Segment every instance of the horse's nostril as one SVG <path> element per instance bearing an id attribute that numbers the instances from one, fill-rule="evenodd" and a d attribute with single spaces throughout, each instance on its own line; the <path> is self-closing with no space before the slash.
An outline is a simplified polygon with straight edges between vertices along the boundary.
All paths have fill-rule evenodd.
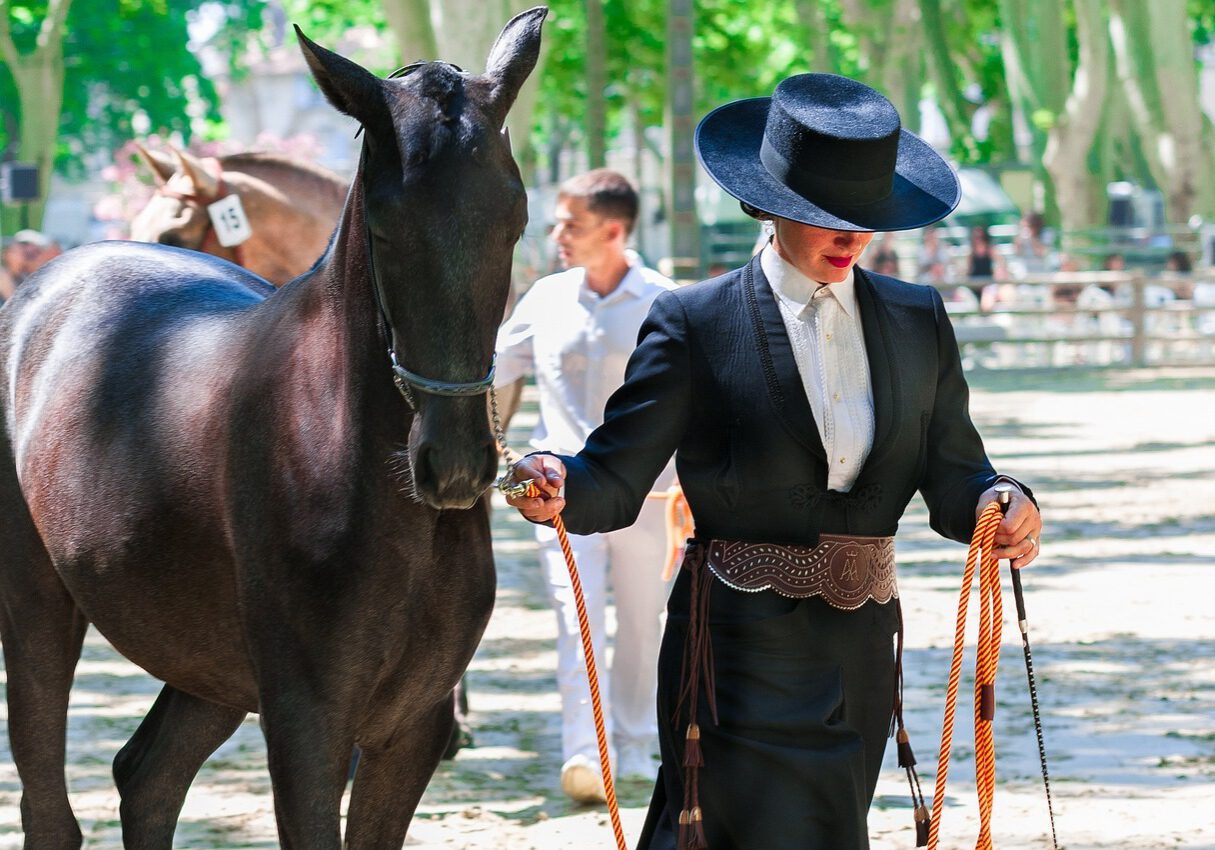
<path id="1" fill-rule="evenodd" d="M 415 485 L 420 488 L 432 489 L 435 484 L 432 464 L 433 450 L 429 445 L 421 445 L 415 452 L 412 471 Z"/>
<path id="2" fill-rule="evenodd" d="M 491 483 L 496 477 L 499 461 L 499 452 L 497 444 L 491 440 L 486 447 L 486 451 L 487 459 L 486 464 L 487 478 Z"/>

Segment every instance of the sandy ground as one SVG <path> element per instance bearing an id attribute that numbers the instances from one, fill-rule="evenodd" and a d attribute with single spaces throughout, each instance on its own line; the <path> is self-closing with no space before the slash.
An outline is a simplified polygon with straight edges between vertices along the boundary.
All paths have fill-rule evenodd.
<path id="1" fill-rule="evenodd" d="M 1215 368 L 1121 372 L 987 373 L 974 376 L 972 410 L 998 468 L 1020 475 L 1037 489 L 1046 519 L 1042 556 L 1026 577 L 1031 636 L 1041 698 L 1060 846 L 1073 850 L 1093 848 L 1215 850 L 1215 618 L 1211 601 L 1215 564 Z M 557 788 L 559 753 L 553 617 L 544 602 L 528 529 L 499 506 L 494 517 L 500 584 L 496 611 L 470 672 L 475 745 L 438 770 L 417 814 L 407 845 L 411 850 L 609 848 L 615 846 L 605 810 L 571 806 Z M 88 849 L 122 845 L 109 763 L 158 692 L 158 684 L 90 633 L 73 692 L 67 773 Z M 907 616 L 908 723 L 930 791 L 965 547 L 934 537 L 917 502 L 903 523 L 899 539 L 900 584 Z M 178 847 L 277 847 L 262 739 L 252 718 L 204 767 L 191 792 L 176 835 Z M 1047 812 L 1038 766 L 1019 633 L 1009 619 L 998 685 L 996 844 L 1005 850 L 1049 847 Z M 944 817 L 943 847 L 973 846 L 976 822 L 968 702 L 962 702 Z M 871 819 L 874 850 L 914 847 L 905 783 L 889 752 Z M 0 745 L 0 850 L 20 847 L 19 784 L 5 740 Z M 650 789 L 641 783 L 619 788 L 625 834 L 636 839 Z M 527 408 L 512 431 L 512 444 L 522 446 Z"/>

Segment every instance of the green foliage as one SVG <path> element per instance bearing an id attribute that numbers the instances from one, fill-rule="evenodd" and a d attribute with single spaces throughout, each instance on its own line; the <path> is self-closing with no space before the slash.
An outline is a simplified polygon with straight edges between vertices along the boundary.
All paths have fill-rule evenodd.
<path id="1" fill-rule="evenodd" d="M 299 26 L 309 38 L 318 43 L 329 45 L 336 44 L 351 26 L 372 26 L 379 32 L 387 32 L 387 23 L 380 0 L 282 0 L 282 5 L 289 23 Z"/>
<path id="2" fill-rule="evenodd" d="M 779 79 L 808 68 L 806 40 L 790 0 L 778 0 L 757 4 L 742 0 L 700 0 L 697 5 L 694 44 L 697 114 L 703 114 L 729 100 L 769 94 Z M 627 126 L 629 111 L 636 110 L 645 126 L 662 126 L 666 92 L 666 50 L 667 4 L 661 0 L 603 0 L 607 45 L 607 130 L 610 138 Z M 549 0 L 551 13 L 545 25 L 546 57 L 541 80 L 541 95 L 536 109 L 534 139 L 540 149 L 555 128 L 580 128 L 586 101 L 586 29 L 585 0 Z"/>
<path id="3" fill-rule="evenodd" d="M 225 0 L 221 4 L 202 0 L 74 0 L 68 15 L 63 41 L 64 93 L 56 152 L 56 168 L 70 175 L 84 172 L 88 153 L 115 149 L 134 134 L 132 119 L 139 111 L 147 115 L 152 132 L 177 133 L 187 140 L 191 137 L 190 110 L 211 121 L 219 121 L 217 96 L 211 81 L 203 75 L 198 57 L 188 49 L 187 21 L 203 4 L 225 12 L 228 20 L 219 31 L 219 47 L 238 60 L 245 53 L 230 48 L 245 43 L 249 32 L 260 29 L 266 0 Z M 15 44 L 23 55 L 31 52 L 47 8 L 47 0 L 8 0 L 6 4 Z M 5 103 L 5 120 L 0 123 L 0 151 L 6 148 L 18 133 L 21 117 L 17 110 L 18 98 L 10 68 L 0 64 L 0 102 Z"/>
<path id="4" fill-rule="evenodd" d="M 1192 22 L 1192 33 L 1195 44 L 1202 45 L 1209 44 L 1215 41 L 1215 0 L 1188 0 L 1188 8 L 1189 16 Z"/>

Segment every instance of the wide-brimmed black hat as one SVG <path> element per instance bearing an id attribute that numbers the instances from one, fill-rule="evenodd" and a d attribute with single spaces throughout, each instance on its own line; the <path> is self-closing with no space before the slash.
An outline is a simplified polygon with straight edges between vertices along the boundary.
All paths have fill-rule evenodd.
<path id="1" fill-rule="evenodd" d="M 902 127 L 896 108 L 877 91 L 857 81 L 835 74 L 800 74 L 781 81 L 772 96 L 731 102 L 709 113 L 696 128 L 695 145 L 698 158 L 711 177 L 730 195 L 762 212 L 823 228 L 859 231 L 892 231 L 919 228 L 944 218 L 957 206 L 960 196 L 959 181 L 948 163 L 925 142 Z"/>

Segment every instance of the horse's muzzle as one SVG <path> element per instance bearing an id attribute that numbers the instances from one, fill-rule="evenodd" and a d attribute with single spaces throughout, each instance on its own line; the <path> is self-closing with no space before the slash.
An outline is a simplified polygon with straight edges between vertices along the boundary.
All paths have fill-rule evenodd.
<path id="1" fill-rule="evenodd" d="M 423 441 L 413 454 L 412 474 L 416 493 L 423 502 L 436 509 L 466 509 L 474 506 L 494 480 L 498 463 L 497 445 L 487 437 L 480 450 L 467 453 L 454 450 L 451 445 L 436 441 Z"/>

